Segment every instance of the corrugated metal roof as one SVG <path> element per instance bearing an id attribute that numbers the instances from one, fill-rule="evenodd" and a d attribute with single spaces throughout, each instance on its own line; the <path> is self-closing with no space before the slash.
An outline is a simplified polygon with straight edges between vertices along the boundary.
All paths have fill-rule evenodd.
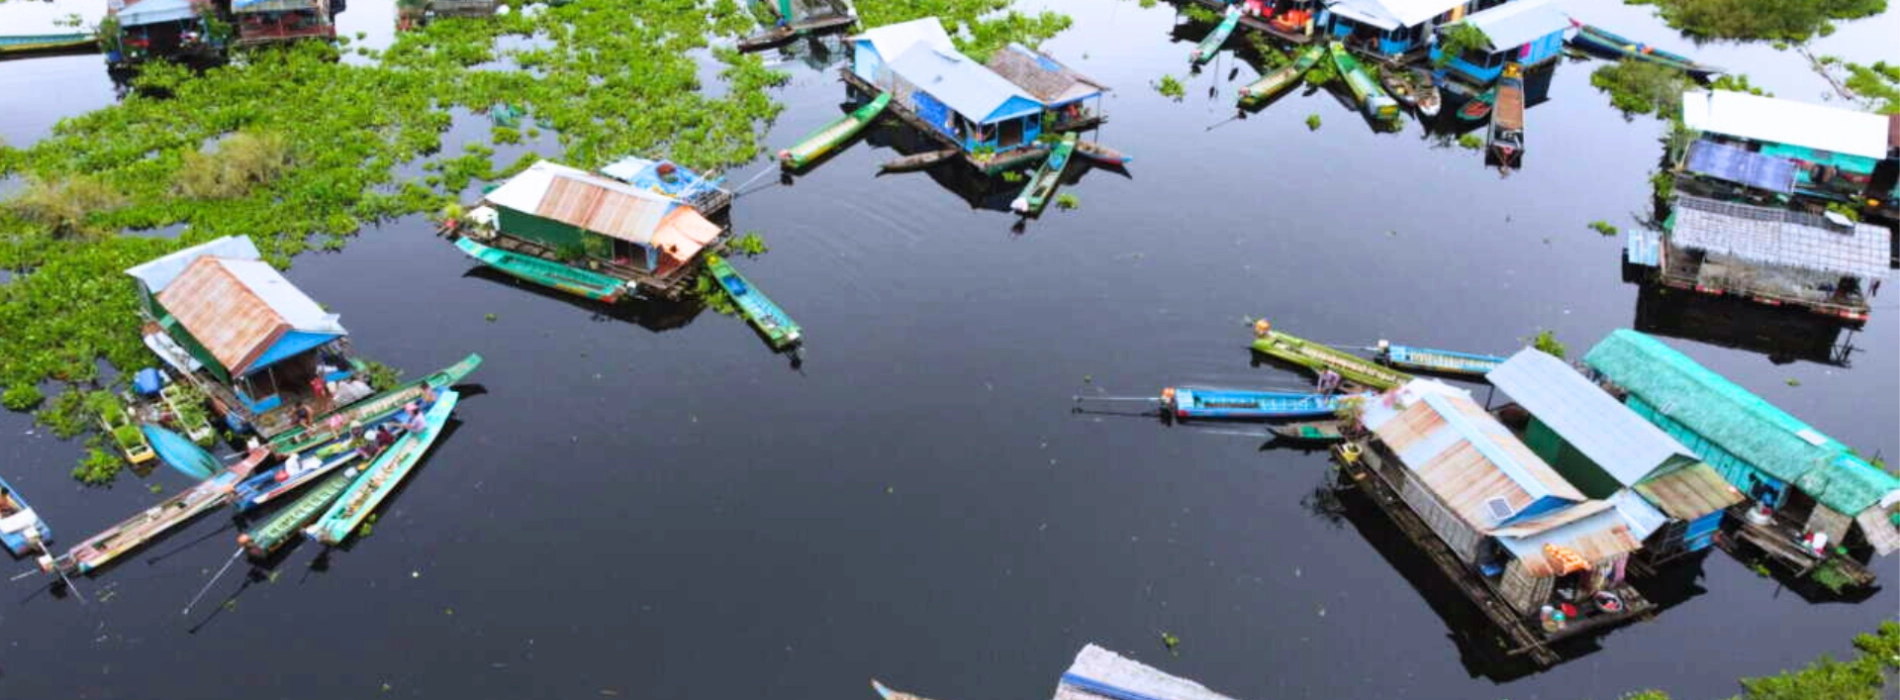
<path id="1" fill-rule="evenodd" d="M 1614 508 L 1606 508 L 1587 517 L 1538 533 L 1521 537 L 1499 537 L 1498 542 L 1520 561 L 1529 575 L 1540 578 L 1554 576 L 1560 572 L 1560 565 L 1543 551 L 1544 545 L 1551 544 L 1571 550 L 1593 565 L 1600 565 L 1619 555 L 1641 549 L 1641 541 L 1622 514 Z"/>
<path id="2" fill-rule="evenodd" d="M 1569 444 L 1623 485 L 1630 486 L 1672 462 L 1694 460 L 1694 452 L 1636 414 L 1560 359 L 1532 348 L 1525 348 L 1491 371 L 1486 378 Z"/>
<path id="3" fill-rule="evenodd" d="M 1346 14 L 1383 28 L 1418 25 L 1465 4 L 1465 0 L 1336 0 L 1329 4 L 1329 9 L 1337 13 L 1342 11 Z"/>
<path id="4" fill-rule="evenodd" d="M 1636 484 L 1634 490 L 1670 517 L 1689 521 L 1744 501 L 1742 494 L 1708 464 L 1697 463 L 1655 475 Z"/>
<path id="5" fill-rule="evenodd" d="M 1570 27 L 1569 17 L 1548 0 L 1516 0 L 1469 15 L 1464 21 L 1484 32 L 1495 51 L 1513 49 L 1552 34 L 1563 32 Z"/>
<path id="6" fill-rule="evenodd" d="M 852 38 L 853 42 L 868 42 L 878 55 L 888 61 L 920 44 L 943 50 L 955 51 L 954 45 L 937 17 L 932 16 L 870 29 Z"/>
<path id="7" fill-rule="evenodd" d="M 1048 105 L 1062 104 L 1099 95 L 1106 89 L 1104 85 L 1076 72 L 1045 54 L 1012 42 L 1005 49 L 994 52 L 986 66 L 995 73 L 1027 91 L 1037 99 Z"/>
<path id="8" fill-rule="evenodd" d="M 1765 265 L 1784 266 L 1871 279 L 1886 276 L 1890 245 L 1886 228 L 1857 222 L 1845 230 L 1822 217 L 1781 208 L 1750 206 L 1678 194 L 1667 242 L 1674 246 L 1724 254 Z"/>
<path id="9" fill-rule="evenodd" d="M 1080 651 L 1071 667 L 1063 674 L 1054 695 L 1055 700 L 1233 700 L 1193 681 L 1176 677 L 1090 643 Z"/>
<path id="10" fill-rule="evenodd" d="M 1608 500 L 1630 527 L 1632 536 L 1640 542 L 1648 539 L 1651 534 L 1660 529 L 1669 522 L 1669 516 L 1631 489 L 1621 489 L 1611 496 Z"/>
<path id="11" fill-rule="evenodd" d="M 988 123 L 1039 112 L 1042 104 L 1015 85 L 984 66 L 957 52 L 924 45 L 916 45 L 889 62 L 891 69 L 917 88 L 929 94 L 964 116 L 980 123 Z"/>
<path id="12" fill-rule="evenodd" d="M 1498 536 L 1524 537 L 1584 518 L 1615 507 L 1610 501 L 1594 499 L 1517 522 L 1509 526 L 1494 529 L 1491 534 Z"/>
<path id="13" fill-rule="evenodd" d="M 1693 130 L 1761 141 L 1789 144 L 1876 159 L 1885 158 L 1887 150 L 1887 120 L 1880 115 L 1724 90 L 1692 91 L 1682 93 L 1682 124 Z"/>
<path id="14" fill-rule="evenodd" d="M 345 334 L 335 315 L 326 313 L 273 268 L 264 262 L 201 257 L 184 270 L 159 296 L 159 303 L 228 371 L 237 376 L 264 367 L 257 362 L 277 342 L 291 332 L 337 336 Z"/>
<path id="15" fill-rule="evenodd" d="M 1795 164 L 1790 159 L 1774 157 L 1699 138 L 1690 146 L 1684 168 L 1690 172 L 1773 192 L 1790 193 L 1794 191 L 1795 177 Z"/>
<path id="16" fill-rule="evenodd" d="M 1416 380 L 1368 407 L 1362 420 L 1423 484 L 1477 531 L 1488 532 L 1501 525 L 1513 524 L 1514 518 L 1544 498 L 1581 503 L 1586 498 L 1464 393 L 1434 380 Z M 1500 519 L 1486 505 L 1491 499 L 1504 499 L 1513 515 Z"/>
<path id="17" fill-rule="evenodd" d="M 228 236 L 183 249 L 127 269 L 125 273 L 139 280 L 153 294 L 163 291 L 186 267 L 199 258 L 208 256 L 239 260 L 259 260 L 262 256 L 248 236 Z"/>
<path id="18" fill-rule="evenodd" d="M 232 11 L 239 14 L 245 13 L 320 10 L 324 7 L 324 0 L 233 0 Z"/>
<path id="19" fill-rule="evenodd" d="M 137 0 L 133 2 L 128 2 L 123 9 L 118 10 L 114 15 L 123 26 L 138 26 L 191 19 L 199 16 L 192 0 Z"/>
<path id="20" fill-rule="evenodd" d="M 643 245 L 649 245 L 656 229 L 676 205 L 672 198 L 563 165 L 542 160 L 487 194 L 485 198 L 489 203 L 561 222 L 603 235 Z"/>

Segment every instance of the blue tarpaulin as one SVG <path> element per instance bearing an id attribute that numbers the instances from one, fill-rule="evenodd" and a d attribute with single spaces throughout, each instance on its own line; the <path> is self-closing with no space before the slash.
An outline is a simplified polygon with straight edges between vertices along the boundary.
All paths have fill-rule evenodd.
<path id="1" fill-rule="evenodd" d="M 1781 193 L 1792 193 L 1796 174 L 1794 163 L 1786 159 L 1768 156 L 1708 140 L 1699 140 L 1691 144 L 1685 168 L 1690 172 L 1741 184 L 1754 188 Z"/>

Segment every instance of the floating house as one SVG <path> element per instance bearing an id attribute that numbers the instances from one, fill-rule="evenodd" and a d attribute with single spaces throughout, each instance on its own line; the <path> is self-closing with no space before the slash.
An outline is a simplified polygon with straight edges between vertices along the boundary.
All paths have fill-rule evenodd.
<path id="1" fill-rule="evenodd" d="M 101 24 L 102 40 L 108 64 L 116 67 L 136 64 L 153 58 L 213 56 L 221 52 L 228 37 L 214 35 L 206 17 L 214 15 L 215 9 L 209 3 L 192 0 L 133 0 L 125 3 L 115 2 L 108 4 L 110 21 Z"/>
<path id="2" fill-rule="evenodd" d="M 1890 194 L 1875 188 L 1875 172 L 1881 161 L 1889 157 L 1889 118 L 1880 115 L 1730 91 L 1685 91 L 1682 96 L 1682 125 L 1708 139 L 1734 145 L 1759 154 L 1792 162 L 1795 172 L 1793 190 L 1800 195 L 1827 200 L 1860 203 L 1866 199 L 1882 200 Z"/>
<path id="3" fill-rule="evenodd" d="M 1626 261 L 1649 279 L 1670 287 L 1714 295 L 1730 295 L 1768 305 L 1804 309 L 1855 324 L 1865 323 L 1870 311 L 1868 296 L 1872 283 L 1886 276 L 1890 247 L 1888 230 L 1874 225 L 1830 218 L 1776 207 L 1752 206 L 1678 193 L 1662 235 L 1634 231 L 1626 248 Z"/>
<path id="4" fill-rule="evenodd" d="M 1627 394 L 1624 404 L 1686 446 L 1758 506 L 1736 534 L 1803 572 L 1829 557 L 1796 543 L 1804 536 L 1824 533 L 1827 547 L 1844 546 L 1851 552 L 1845 563 L 1864 564 L 1866 549 L 1884 555 L 1900 547 L 1895 521 L 1900 505 L 1900 479 L 1870 464 L 1845 446 L 1663 343 L 1636 331 L 1618 330 L 1595 346 L 1583 359 L 1592 370 Z M 1857 568 L 1863 583 L 1873 576 Z"/>
<path id="5" fill-rule="evenodd" d="M 1543 352 L 1527 347 L 1487 374 L 1486 379 L 1530 415 L 1523 439 L 1527 446 L 1588 498 L 1612 500 L 1635 518 L 1652 517 L 1656 511 L 1668 521 L 1646 541 L 1643 555 L 1653 563 L 1706 549 L 1723 523 L 1725 509 L 1742 501 L 1743 496 L 1691 450 L 1627 408 L 1564 361 Z M 1640 497 L 1651 509 L 1629 502 Z"/>
<path id="6" fill-rule="evenodd" d="M 1392 515 L 1400 530 L 1422 547 L 1481 610 L 1543 664 L 1558 658 L 1543 645 L 1549 641 L 1616 624 L 1649 608 L 1649 603 L 1623 581 L 1627 560 L 1667 519 L 1646 502 L 1625 492 L 1609 499 L 1590 499 L 1462 391 L 1435 380 L 1414 380 L 1366 406 L 1361 422 L 1368 435 L 1349 444 L 1343 464 L 1346 474 Z"/>
<path id="7" fill-rule="evenodd" d="M 474 226 L 468 233 L 506 251 L 554 261 L 624 281 L 655 297 L 678 298 L 705 248 L 723 236 L 726 231 L 686 203 L 670 195 L 543 160 L 488 192 L 467 218 Z"/>
<path id="8" fill-rule="evenodd" d="M 248 45 L 288 42 L 311 38 L 332 39 L 336 36 L 330 0 L 231 0 L 231 11 L 237 26 L 237 45 Z"/>
<path id="9" fill-rule="evenodd" d="M 346 332 L 335 314 L 328 313 L 263 260 L 249 238 L 233 236 L 191 247 L 125 270 L 138 282 L 140 314 L 148 320 L 146 342 L 160 358 L 205 391 L 233 429 L 251 429 L 267 438 L 295 426 L 297 406 L 307 407 L 313 416 L 330 409 L 328 395 L 316 387 L 349 378 L 352 369 Z"/>
<path id="10" fill-rule="evenodd" d="M 1102 98 L 1108 87 L 1102 83 L 1077 72 L 1044 53 L 1012 42 L 992 55 L 986 66 L 992 71 L 1028 93 L 1042 104 L 1044 110 L 1057 114 L 1053 129 L 1070 130 L 1102 113 Z"/>
<path id="11" fill-rule="evenodd" d="M 723 188 L 723 177 L 712 174 L 702 174 L 670 160 L 627 157 L 601 168 L 600 174 L 623 183 L 674 199 L 692 208 L 705 217 L 716 217 L 727 210 L 732 198 L 732 192 Z"/>
<path id="12" fill-rule="evenodd" d="M 1423 57 L 1438 26 L 1463 20 L 1468 14 L 1501 4 L 1505 0 L 1331 0 L 1319 21 L 1330 28 L 1330 34 L 1350 48 L 1372 57 L 1390 62 L 1403 63 Z"/>
<path id="13" fill-rule="evenodd" d="M 1461 23 L 1482 31 L 1489 43 L 1484 47 L 1453 58 L 1445 65 L 1448 74 L 1478 85 L 1490 85 L 1499 77 L 1506 63 L 1517 63 L 1528 71 L 1556 60 L 1564 53 L 1564 32 L 1570 28 L 1569 18 L 1549 0 L 1518 0 L 1472 13 Z M 1441 56 L 1441 43 L 1434 43 L 1430 50 L 1430 58 L 1436 62 Z M 1439 32 L 1452 25 L 1443 25 Z"/>

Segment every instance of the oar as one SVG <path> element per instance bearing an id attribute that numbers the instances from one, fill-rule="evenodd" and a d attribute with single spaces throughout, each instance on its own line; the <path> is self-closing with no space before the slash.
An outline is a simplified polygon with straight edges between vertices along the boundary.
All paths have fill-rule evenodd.
<path id="1" fill-rule="evenodd" d="M 59 566 L 58 559 L 52 555 L 42 541 L 39 545 L 41 553 L 52 561 L 51 569 L 57 575 L 67 588 L 82 605 L 86 604 L 86 600 L 74 582 L 67 577 L 63 569 Z"/>
<path id="2" fill-rule="evenodd" d="M 188 615 L 191 610 L 220 578 L 225 574 L 244 552 L 244 548 L 239 547 L 219 571 L 212 577 L 183 610 L 181 615 Z"/>

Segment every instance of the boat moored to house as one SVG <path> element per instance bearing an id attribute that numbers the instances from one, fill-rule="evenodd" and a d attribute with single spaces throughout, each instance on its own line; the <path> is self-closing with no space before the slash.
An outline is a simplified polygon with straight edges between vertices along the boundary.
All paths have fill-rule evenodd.
<path id="1" fill-rule="evenodd" d="M 333 383 L 355 385 L 347 334 L 336 314 L 330 314 L 265 262 L 249 238 L 232 236 L 191 247 L 125 270 L 138 282 L 140 313 L 146 320 L 147 343 L 162 360 L 204 391 L 232 429 L 250 429 L 267 438 L 296 426 L 299 409 L 320 416 L 339 400 L 328 387 Z"/>
<path id="2" fill-rule="evenodd" d="M 1329 26 L 1331 36 L 1356 52 L 1390 63 L 1405 63 L 1424 57 L 1437 26 L 1463 20 L 1468 14 L 1502 4 L 1506 0 L 1331 0 L 1321 18 L 1321 23 Z"/>
<path id="3" fill-rule="evenodd" d="M 1076 71 L 1047 54 L 1016 43 L 1012 43 L 992 54 L 985 67 L 1028 93 L 1042 104 L 1044 110 L 1055 114 L 1052 130 L 1065 131 L 1099 123 L 1104 95 L 1111 89 L 1105 84 Z"/>
<path id="4" fill-rule="evenodd" d="M 203 58 L 219 55 L 230 37 L 216 34 L 209 18 L 215 18 L 216 9 L 209 3 L 192 0 L 134 0 L 108 3 L 110 22 L 102 23 L 100 37 L 108 65 L 116 67 L 133 65 L 155 58 Z M 228 25 L 221 25 L 228 34 Z"/>
<path id="5" fill-rule="evenodd" d="M 1461 23 L 1482 31 L 1487 41 L 1486 46 L 1469 50 L 1448 60 L 1444 66 L 1448 75 L 1477 86 L 1488 85 L 1498 79 L 1506 63 L 1517 63 L 1527 71 L 1535 70 L 1562 57 L 1564 45 L 1564 33 L 1570 26 L 1567 16 L 1553 4 L 1553 0 L 1517 0 L 1472 13 Z M 1441 58 L 1443 38 L 1430 48 L 1430 58 L 1436 62 Z M 1446 24 L 1437 29 L 1440 35 L 1449 28 L 1458 24 Z"/>

